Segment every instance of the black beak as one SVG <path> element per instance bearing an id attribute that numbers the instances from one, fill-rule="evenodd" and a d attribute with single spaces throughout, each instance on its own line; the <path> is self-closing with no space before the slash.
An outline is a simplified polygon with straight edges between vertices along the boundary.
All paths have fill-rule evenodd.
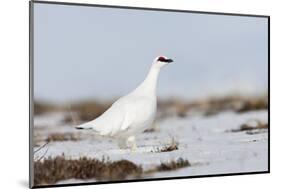
<path id="1" fill-rule="evenodd" d="M 165 59 L 167 60 L 164 62 L 170 63 L 174 61 L 171 59 Z"/>

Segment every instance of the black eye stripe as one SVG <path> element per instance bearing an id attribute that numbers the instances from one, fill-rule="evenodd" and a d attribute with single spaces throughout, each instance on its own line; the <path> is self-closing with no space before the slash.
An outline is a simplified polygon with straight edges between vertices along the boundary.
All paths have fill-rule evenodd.
<path id="1" fill-rule="evenodd" d="M 174 61 L 171 59 L 169 59 L 161 56 L 159 57 L 158 57 L 157 61 L 162 62 L 170 63 Z"/>

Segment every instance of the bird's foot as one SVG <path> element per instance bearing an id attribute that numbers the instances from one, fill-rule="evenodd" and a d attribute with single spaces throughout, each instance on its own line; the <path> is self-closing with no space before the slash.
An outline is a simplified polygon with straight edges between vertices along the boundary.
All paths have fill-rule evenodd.
<path id="1" fill-rule="evenodd" d="M 137 146 L 135 141 L 135 137 L 134 136 L 130 136 L 129 138 L 128 136 L 127 143 L 127 147 L 129 147 L 131 151 L 136 151 L 137 150 Z"/>
<path id="2" fill-rule="evenodd" d="M 134 143 L 130 148 L 131 152 L 133 152 L 137 151 L 137 145 Z"/>

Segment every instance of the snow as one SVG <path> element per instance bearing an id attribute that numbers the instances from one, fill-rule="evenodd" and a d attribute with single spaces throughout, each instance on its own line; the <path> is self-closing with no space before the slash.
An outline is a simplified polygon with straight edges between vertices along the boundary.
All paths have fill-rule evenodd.
<path id="1" fill-rule="evenodd" d="M 63 154 L 67 158 L 75 159 L 83 156 L 100 159 L 107 158 L 113 161 L 115 160 L 126 159 L 142 166 L 144 170 L 150 169 L 164 162 L 167 162 L 181 158 L 186 159 L 191 163 L 190 167 L 180 169 L 167 172 L 160 172 L 148 175 L 149 178 L 189 176 L 233 173 L 268 171 L 268 132 L 266 128 L 261 132 L 254 134 L 248 134 L 244 131 L 238 132 L 231 132 L 232 129 L 238 129 L 242 124 L 255 119 L 267 123 L 268 121 L 268 113 L 265 109 L 261 111 L 253 111 L 244 113 L 224 112 L 211 116 L 204 116 L 200 115 L 184 117 L 185 118 L 172 117 L 156 121 L 156 131 L 143 133 L 137 137 L 137 142 L 138 148 L 135 152 L 128 149 L 119 149 L 116 142 L 112 139 L 104 138 L 90 134 L 89 131 L 78 130 L 74 129 L 74 125 L 68 125 L 62 122 L 64 114 L 47 114 L 40 116 L 36 116 L 34 121 L 35 125 L 35 136 L 38 136 L 39 145 L 44 144 L 47 136 L 52 133 L 72 133 L 81 140 L 75 141 L 68 141 L 50 142 L 47 146 L 48 150 L 44 158 L 58 156 Z M 167 152 L 159 152 L 159 148 L 170 144 L 173 138 L 178 144 L 179 150 Z M 42 149 L 35 154 L 34 159 L 41 157 L 46 151 L 46 149 Z M 42 129 L 41 125 L 47 125 L 48 120 L 52 120 L 50 126 L 46 126 Z M 34 150 L 38 149 L 37 145 Z M 53 122 L 57 121 L 57 125 Z"/>

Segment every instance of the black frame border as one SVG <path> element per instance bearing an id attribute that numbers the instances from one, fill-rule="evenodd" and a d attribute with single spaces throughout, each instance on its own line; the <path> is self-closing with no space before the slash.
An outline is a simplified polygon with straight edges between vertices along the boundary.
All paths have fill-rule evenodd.
<path id="1" fill-rule="evenodd" d="M 197 178 L 208 178 L 212 177 L 233 176 L 245 175 L 262 174 L 266 174 L 270 173 L 270 15 L 246 14 L 234 13 L 218 12 L 196 11 L 192 10 L 172 9 L 157 8 L 141 7 L 125 6 L 113 5 L 91 4 L 87 3 L 78 3 L 64 2 L 50 1 L 30 0 L 29 3 L 29 188 L 41 188 L 62 187 L 73 186 L 94 185 L 103 184 L 124 183 L 139 182 L 150 181 L 173 180 Z M 233 16 L 252 17 L 267 18 L 268 30 L 267 29 L 268 35 L 268 52 L 267 50 L 268 56 L 268 112 L 268 170 L 264 171 L 251 172 L 229 173 L 219 174 L 186 176 L 174 177 L 150 178 L 144 179 L 139 179 L 111 181 L 74 183 L 68 184 L 34 185 L 33 160 L 33 148 L 32 150 L 33 142 L 33 121 L 34 115 L 33 111 L 34 93 L 33 89 L 34 89 L 33 83 L 34 83 L 33 77 L 34 73 L 33 67 L 34 65 L 34 4 L 49 4 L 58 5 L 75 6 L 108 8 L 127 9 L 134 10 L 157 11 L 175 12 L 182 13 L 206 14 L 215 15 Z"/>

